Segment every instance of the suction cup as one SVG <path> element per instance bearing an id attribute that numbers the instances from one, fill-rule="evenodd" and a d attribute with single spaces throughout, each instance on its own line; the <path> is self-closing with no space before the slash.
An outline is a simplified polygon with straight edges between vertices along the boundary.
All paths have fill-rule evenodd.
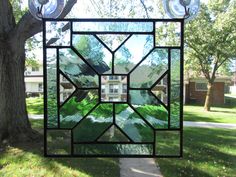
<path id="1" fill-rule="evenodd" d="M 200 9 L 200 0 L 163 0 L 163 3 L 165 11 L 170 18 L 185 18 L 185 21 L 189 21 L 196 17 Z"/>
<path id="2" fill-rule="evenodd" d="M 42 20 L 42 18 L 55 18 L 59 17 L 62 12 L 64 8 L 65 3 L 64 0 L 28 0 L 28 4 L 30 13 L 37 19 L 40 20 Z"/>

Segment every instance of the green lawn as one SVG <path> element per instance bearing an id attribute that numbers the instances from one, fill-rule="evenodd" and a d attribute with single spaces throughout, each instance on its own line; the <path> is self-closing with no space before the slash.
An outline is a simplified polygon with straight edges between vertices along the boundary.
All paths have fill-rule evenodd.
<path id="1" fill-rule="evenodd" d="M 236 177 L 236 131 L 233 130 L 219 129 L 189 128 L 185 128 L 184 133 L 184 159 L 156 159 L 159 165 L 162 173 L 165 177 L 213 177 L 224 177 Z"/>
<path id="2" fill-rule="evenodd" d="M 33 98 L 27 98 L 26 101 L 28 114 L 34 114 L 36 115 L 43 114 L 43 97 L 37 97 Z"/>
<path id="3" fill-rule="evenodd" d="M 41 177 L 39 176 L 50 177 L 112 177 L 119 177 L 119 160 L 110 158 L 48 158 L 44 158 L 43 153 L 43 138 L 40 142 L 26 143 L 17 144 L 9 146 L 0 147 L 0 177 L 10 177 L 14 176 L 18 177 L 33 176 Z M 43 124 L 43 120 L 31 120 L 32 126 L 34 129 L 42 131 Z"/>
<path id="4" fill-rule="evenodd" d="M 184 120 L 187 121 L 198 121 L 207 122 L 226 123 L 236 123 L 236 104 L 235 107 L 212 107 L 210 112 L 208 112 L 204 111 L 203 106 L 199 106 L 187 105 L 185 106 L 184 107 Z"/>

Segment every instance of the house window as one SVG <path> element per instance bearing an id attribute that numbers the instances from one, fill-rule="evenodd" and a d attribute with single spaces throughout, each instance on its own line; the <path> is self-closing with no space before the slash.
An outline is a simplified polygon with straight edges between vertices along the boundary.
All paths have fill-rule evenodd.
<path id="1" fill-rule="evenodd" d="M 43 85 L 44 84 L 40 83 L 38 85 L 38 91 L 41 92 L 43 91 Z"/>
<path id="2" fill-rule="evenodd" d="M 118 76 L 109 76 L 109 80 L 118 80 Z"/>
<path id="3" fill-rule="evenodd" d="M 32 67 L 32 71 L 36 72 L 39 71 L 39 67 Z"/>
<path id="4" fill-rule="evenodd" d="M 101 85 L 101 93 L 105 93 L 105 85 Z"/>
<path id="5" fill-rule="evenodd" d="M 127 84 L 123 84 L 122 87 L 122 93 L 127 93 Z"/>
<path id="6" fill-rule="evenodd" d="M 110 84 L 109 87 L 109 93 L 118 93 L 119 85 L 115 84 Z"/>
<path id="7" fill-rule="evenodd" d="M 207 91 L 207 83 L 195 83 L 195 90 L 198 91 Z"/>

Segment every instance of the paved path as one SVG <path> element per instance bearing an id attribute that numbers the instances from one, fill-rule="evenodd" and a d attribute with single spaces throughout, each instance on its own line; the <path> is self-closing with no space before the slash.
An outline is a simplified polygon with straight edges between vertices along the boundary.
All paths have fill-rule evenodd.
<path id="1" fill-rule="evenodd" d="M 189 127 L 195 127 L 210 128 L 219 128 L 232 129 L 236 129 L 236 124 L 226 123 L 221 123 L 205 122 L 196 122 L 188 121 L 184 121 L 184 126 Z"/>
<path id="2" fill-rule="evenodd" d="M 29 113 L 28 117 L 31 119 L 43 119 L 45 117 L 42 115 L 30 115 Z"/>
<path id="3" fill-rule="evenodd" d="M 123 177 L 163 177 L 161 174 L 160 169 L 155 162 L 153 158 L 120 158 L 120 176 Z"/>

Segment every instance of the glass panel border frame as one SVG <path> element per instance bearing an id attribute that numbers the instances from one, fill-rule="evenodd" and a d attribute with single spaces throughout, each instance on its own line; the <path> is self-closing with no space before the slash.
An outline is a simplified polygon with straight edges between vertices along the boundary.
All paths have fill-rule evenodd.
<path id="1" fill-rule="evenodd" d="M 47 157 L 96 157 L 106 157 L 133 158 L 141 157 L 160 158 L 179 158 L 183 157 L 183 75 L 184 71 L 183 67 L 184 59 L 184 19 L 43 19 L 43 56 L 44 60 L 43 64 L 44 70 L 44 156 Z M 168 112 L 170 112 L 170 102 L 171 72 L 170 70 L 171 66 L 171 50 L 176 49 L 180 51 L 180 77 L 179 79 L 180 83 L 179 87 L 180 91 L 179 95 L 181 100 L 179 102 L 180 106 L 179 114 L 180 112 L 179 121 L 179 128 L 172 128 L 170 125 L 171 121 L 169 115 L 168 122 L 168 128 L 162 129 L 155 129 L 153 133 L 154 133 L 154 142 L 150 143 L 153 147 L 153 151 L 150 155 L 134 154 L 127 154 L 123 155 L 119 154 L 92 154 L 94 155 L 82 154 L 78 155 L 74 153 L 74 145 L 76 145 L 73 141 L 73 129 L 60 128 L 60 120 L 58 116 L 57 121 L 58 122 L 57 126 L 52 127 L 48 127 L 48 114 L 47 81 L 47 49 L 55 49 L 57 52 L 57 66 L 56 70 L 57 74 L 60 74 L 59 65 L 59 48 L 69 48 L 73 47 L 72 42 L 73 34 L 77 34 L 80 32 L 73 32 L 73 22 L 128 22 L 153 23 L 153 31 L 149 32 L 124 32 L 114 31 L 114 35 L 115 34 L 150 34 L 154 36 L 153 44 L 154 48 L 167 49 L 169 53 L 168 66 L 168 75 L 168 97 L 169 95 L 168 101 L 169 105 L 168 108 Z M 155 22 L 169 22 L 180 23 L 180 46 L 156 46 L 155 29 Z M 57 45 L 49 46 L 46 43 L 46 22 L 62 22 L 68 22 L 68 27 L 70 31 L 70 46 L 55 46 Z M 52 131 L 63 130 L 71 132 L 71 143 L 70 141 L 71 153 L 69 154 L 48 154 L 47 149 L 47 131 Z M 159 131 L 172 131 L 179 132 L 179 153 L 175 155 L 157 155 L 156 150 L 156 142 L 158 141 L 156 135 Z M 57 89 L 57 110 L 59 116 L 60 103 L 60 91 L 61 90 Z M 108 31 L 104 32 L 98 31 L 98 34 L 113 34 L 113 32 Z M 129 143 L 125 142 L 125 144 L 130 144 L 135 145 L 144 144 L 146 143 L 132 142 Z M 57 87 L 58 89 L 61 81 L 57 80 Z M 96 31 L 88 32 L 93 35 L 97 33 Z M 129 93 L 129 89 L 134 89 L 129 87 L 129 79 L 128 82 L 128 95 Z M 91 142 L 88 144 L 97 144 L 97 142 Z M 114 58 L 112 65 L 114 68 Z M 113 143 L 107 142 L 108 145 Z M 113 109 L 113 111 L 113 117 L 115 114 Z M 124 142 L 120 142 L 120 144 L 124 144 Z M 141 62 L 136 65 L 138 65 L 143 61 L 139 61 Z M 116 75 L 122 75 L 121 73 Z M 101 92 L 99 88 L 99 93 Z M 112 105 L 115 106 L 115 103 Z M 111 73 L 115 75 L 117 74 Z M 130 73 L 127 74 L 130 75 Z M 129 102 L 131 101 L 127 100 Z"/>

